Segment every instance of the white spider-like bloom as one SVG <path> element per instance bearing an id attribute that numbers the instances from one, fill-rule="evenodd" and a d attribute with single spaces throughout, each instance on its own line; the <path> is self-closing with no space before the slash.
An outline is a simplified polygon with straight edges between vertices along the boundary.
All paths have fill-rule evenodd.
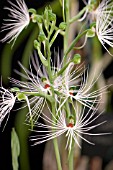
<path id="1" fill-rule="evenodd" d="M 90 106 L 93 110 L 94 108 L 92 107 L 92 103 L 97 103 L 101 102 L 103 92 L 104 93 L 106 93 L 106 91 L 109 86 L 105 86 L 99 89 L 92 92 L 92 89 L 98 80 L 99 76 L 95 79 L 95 73 L 94 76 L 90 81 L 89 83 L 88 77 L 89 79 L 88 74 L 88 69 L 85 75 L 85 71 L 87 70 L 84 70 L 84 74 L 82 75 L 83 74 L 74 77 L 73 80 L 75 80 L 79 78 L 81 81 L 81 83 L 79 84 L 74 84 L 74 81 L 73 84 L 68 84 L 70 83 L 69 78 L 70 80 L 70 69 L 68 69 L 65 78 L 65 85 L 63 90 L 62 91 L 63 96 L 64 94 L 63 98 L 64 96 L 64 101 L 62 103 L 61 107 L 62 107 L 64 103 L 69 99 L 67 98 L 71 98 L 72 101 L 73 99 L 77 101 L 83 105 L 90 108 Z M 81 75 L 81 80 L 80 78 Z"/>
<path id="2" fill-rule="evenodd" d="M 11 82 L 15 84 L 18 88 L 19 87 L 21 92 L 24 92 L 27 97 L 28 97 L 29 107 L 31 113 L 29 114 L 28 112 L 27 116 L 26 121 L 30 121 L 30 119 L 31 115 L 34 122 L 35 123 L 40 115 L 40 114 L 42 111 L 45 104 L 46 99 L 43 95 L 43 97 L 39 96 L 38 95 L 41 92 L 46 95 L 48 93 L 49 93 L 50 86 L 49 81 L 46 74 L 45 69 L 43 73 L 39 65 L 38 60 L 35 60 L 32 56 L 32 67 L 30 63 L 30 70 L 26 69 L 20 62 L 19 64 L 24 71 L 26 73 L 21 73 L 17 71 L 15 71 L 25 79 L 25 81 L 21 81 L 13 78 L 10 78 Z M 42 79 L 42 78 L 44 78 L 44 83 Z M 36 95 L 34 94 L 38 94 L 37 95 Z M 33 71 L 34 69 L 34 73 Z"/>
<path id="3" fill-rule="evenodd" d="M 14 42 L 15 42 L 17 38 L 22 31 L 23 29 L 27 27 L 30 21 L 30 17 L 29 14 L 28 9 L 24 1 L 25 0 L 16 0 L 16 4 L 12 3 L 14 2 L 9 1 L 9 5 L 10 3 L 11 7 L 5 7 L 5 9 L 9 10 L 10 14 L 9 13 L 9 17 L 8 19 L 4 19 L 5 22 L 2 27 L 2 31 L 9 31 L 6 35 L 1 41 L 3 42 L 8 40 L 10 42 L 14 40 Z"/>
<path id="4" fill-rule="evenodd" d="M 9 114 L 13 107 L 15 103 L 16 98 L 17 97 L 12 94 L 14 93 L 12 93 L 8 90 L 3 87 L 0 87 L 0 126 L 5 117 Z"/>
<path id="5" fill-rule="evenodd" d="M 89 13 L 89 20 L 92 21 L 92 20 L 96 22 L 96 29 L 94 30 L 96 33 L 100 42 L 109 54 L 113 56 L 107 48 L 106 45 L 110 45 L 108 46 L 113 47 L 113 1 L 111 0 L 102 0 L 102 1 L 98 6 L 96 9 L 93 9 L 93 7 L 90 11 L 90 6 L 94 5 L 94 8 L 95 8 L 95 4 L 92 4 L 96 2 L 97 1 L 92 2 L 94 1 L 88 0 L 88 3 L 85 2 L 87 6 L 88 6 L 89 4 L 89 9 L 87 7 L 87 9 L 85 13 L 81 19 L 78 21 L 81 21 L 86 18 L 87 13 Z"/>
<path id="6" fill-rule="evenodd" d="M 113 1 L 109 0 L 103 0 L 99 5 L 95 12 L 96 16 L 96 33 L 98 37 L 99 40 L 103 46 L 107 51 L 110 55 L 112 55 L 107 48 L 106 45 L 107 44 L 111 47 L 113 47 Z"/>
<path id="7" fill-rule="evenodd" d="M 90 108 L 86 113 L 85 111 L 85 107 L 80 111 L 79 107 L 77 105 L 76 107 L 76 114 L 75 118 L 71 115 L 67 120 L 66 117 L 65 112 L 60 111 L 57 117 L 57 119 L 51 112 L 52 119 L 48 117 L 44 114 L 41 116 L 45 123 L 47 124 L 39 123 L 39 122 L 35 125 L 41 130 L 35 130 L 35 131 L 37 134 L 31 137 L 31 140 L 34 141 L 34 145 L 36 145 L 42 143 L 60 136 L 63 134 L 65 134 L 66 140 L 67 138 L 66 146 L 70 151 L 72 146 L 72 141 L 74 140 L 77 145 L 81 148 L 78 138 L 80 138 L 87 142 L 88 143 L 94 145 L 94 144 L 83 137 L 84 133 L 86 135 L 105 135 L 105 133 L 99 133 L 95 134 L 90 131 L 91 130 L 105 123 L 106 121 L 101 122 L 97 124 L 94 123 L 94 121 L 103 113 L 97 114 L 96 113 L 98 107 L 97 105 L 95 110 L 93 110 Z M 75 114 L 73 113 L 72 113 L 73 115 Z"/>
<path id="8" fill-rule="evenodd" d="M 23 69 L 24 73 L 21 73 L 17 71 L 16 70 L 17 74 L 18 74 L 26 80 L 24 81 L 20 81 L 16 79 L 10 78 L 11 82 L 15 84 L 18 88 L 19 87 L 21 92 L 24 92 L 27 97 L 28 97 L 31 109 L 32 118 L 34 122 L 35 123 L 40 115 L 45 105 L 46 99 L 46 95 L 51 96 L 51 86 L 53 87 L 55 91 L 58 91 L 59 87 L 61 87 L 62 83 L 60 80 L 61 79 L 60 77 L 56 77 L 54 84 L 51 84 L 49 80 L 49 76 L 44 65 L 40 65 L 37 54 L 35 52 L 34 55 L 31 57 L 30 70 L 26 69 L 20 62 L 19 64 L 22 69 Z M 57 56 L 57 63 L 53 62 L 52 61 L 51 65 L 53 76 L 56 76 L 57 72 L 61 69 L 59 56 Z M 28 120 L 30 120 L 30 115 L 28 112 L 27 119 Z M 38 94 L 43 94 L 43 96 L 41 96 Z M 57 95 L 55 95 L 56 99 L 57 101 Z M 56 66 L 54 65 L 56 64 Z M 37 95 L 35 95 L 36 93 Z"/>

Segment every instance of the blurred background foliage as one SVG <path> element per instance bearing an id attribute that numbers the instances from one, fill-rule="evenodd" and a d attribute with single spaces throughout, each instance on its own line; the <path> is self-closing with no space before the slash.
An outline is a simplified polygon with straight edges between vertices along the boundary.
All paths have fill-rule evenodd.
<path id="1" fill-rule="evenodd" d="M 31 146 L 29 139 L 30 132 L 27 127 L 24 123 L 26 114 L 28 110 L 26 108 L 21 110 L 10 112 L 9 120 L 2 134 L 3 127 L 1 127 L 0 132 L 0 170 L 12 170 L 11 149 L 11 133 L 12 127 L 15 127 L 19 138 L 20 143 L 20 147 L 19 170 L 41 170 L 43 162 L 43 153 L 45 145 L 46 144 L 42 144 L 37 146 Z M 8 77 L 11 77 L 21 79 L 21 77 L 15 73 L 14 69 L 21 71 L 17 61 L 19 61 L 27 68 L 29 68 L 29 61 L 30 55 L 34 52 L 33 43 L 34 39 L 36 39 L 38 34 L 38 30 L 35 24 L 32 23 L 20 34 L 13 47 L 11 48 L 12 44 L 2 43 L 0 41 L 0 74 L 2 77 L 2 84 L 8 88 L 10 84 Z M 91 78 L 95 70 L 96 73 L 95 76 L 99 75 L 102 71 L 102 75 L 99 77 L 97 85 L 99 88 L 107 84 L 113 84 L 113 57 L 109 56 L 102 47 L 96 37 L 92 39 L 89 39 L 87 44 L 84 49 L 80 50 L 73 51 L 73 53 L 80 53 L 82 57 L 82 62 L 85 62 L 86 65 L 90 64 L 90 70 L 89 79 Z M 94 147 L 83 143 L 83 148 L 81 154 L 88 156 L 88 160 L 85 158 L 86 162 L 91 158 L 95 156 L 99 156 L 99 160 L 101 157 L 103 161 L 102 165 L 104 169 L 107 164 L 112 160 L 113 156 L 113 136 L 96 139 L 97 145 Z M 35 8 L 39 14 L 43 13 L 44 9 L 46 5 L 50 5 L 53 11 L 57 16 L 57 24 L 59 24 L 62 19 L 62 10 L 60 4 L 58 0 L 44 1 L 46 0 L 25 0 L 26 4 L 27 4 L 28 8 Z M 113 96 L 112 92 L 113 88 L 112 86 L 109 90 L 111 91 L 107 96 L 106 92 L 103 98 L 104 104 L 102 102 L 100 110 L 106 109 L 106 114 L 103 115 L 102 119 L 108 119 L 108 129 L 106 126 L 105 131 L 113 131 L 113 127 L 112 123 L 113 119 Z M 3 19 L 7 18 L 7 14 L 8 11 L 3 9 L 3 7 L 8 5 L 8 0 L 0 0 L 0 28 L 2 25 Z M 77 0 L 73 0 L 72 12 L 71 16 L 72 15 L 76 14 L 78 10 L 82 9 L 83 5 L 84 5 L 82 1 Z M 54 50 L 62 52 L 63 41 L 61 36 L 58 36 L 58 38 L 55 42 L 52 50 L 54 53 Z M 82 26 L 80 23 L 76 23 L 71 26 L 73 31 L 69 34 L 70 39 L 73 39 L 79 31 Z M 82 45 L 84 40 L 85 39 L 81 39 L 77 45 L 78 46 Z M 4 37 L 5 33 L 3 31 L 0 35 L 0 38 Z M 84 21 L 84 26 L 88 26 Z M 16 105 L 13 110 L 14 110 L 18 107 Z M 113 53 L 112 49 L 109 50 Z M 105 169 L 108 170 L 113 170 L 111 169 Z"/>

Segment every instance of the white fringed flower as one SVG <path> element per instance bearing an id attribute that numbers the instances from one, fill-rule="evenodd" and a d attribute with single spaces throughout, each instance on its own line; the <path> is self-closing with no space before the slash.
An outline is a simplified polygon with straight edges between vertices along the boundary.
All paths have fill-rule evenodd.
<path id="1" fill-rule="evenodd" d="M 22 81 L 15 79 L 11 78 L 11 82 L 13 83 L 20 88 L 20 91 L 25 93 L 25 94 L 28 98 L 30 105 L 31 110 L 32 118 L 34 122 L 35 123 L 40 115 L 40 114 L 42 111 L 45 104 L 45 97 L 38 96 L 39 93 L 42 92 L 46 95 L 49 91 L 50 87 L 48 79 L 45 78 L 47 78 L 45 73 L 42 73 L 38 64 L 39 64 L 36 59 L 36 64 L 35 61 L 32 57 L 33 68 L 30 64 L 30 71 L 27 69 L 20 63 L 19 64 L 26 74 L 22 73 L 21 73 L 17 71 L 18 74 L 22 76 L 25 80 L 26 81 Z M 27 116 L 26 121 L 29 121 L 31 116 L 28 112 Z M 41 77 L 44 77 L 44 83 L 41 78 Z M 33 69 L 35 71 L 36 75 L 33 73 Z M 37 94 L 37 95 L 33 95 L 33 94 Z"/>
<path id="2" fill-rule="evenodd" d="M 22 31 L 23 29 L 27 27 L 30 21 L 30 19 L 28 9 L 24 1 L 25 0 L 16 0 L 16 3 L 14 2 L 9 1 L 10 7 L 5 7 L 5 9 L 9 10 L 10 14 L 9 13 L 9 17 L 8 19 L 4 19 L 5 22 L 2 27 L 2 31 L 9 31 L 6 35 L 1 41 L 3 42 L 8 40 L 10 42 L 14 40 L 14 42 L 15 42 L 17 38 Z"/>
<path id="3" fill-rule="evenodd" d="M 103 46 L 107 51 L 110 55 L 112 55 L 108 49 L 107 50 L 106 44 L 110 46 L 111 47 L 113 47 L 113 1 L 109 0 L 103 0 L 99 5 L 95 12 L 94 12 L 96 15 L 96 33 L 98 37 L 99 40 Z"/>
<path id="4" fill-rule="evenodd" d="M 16 70 L 17 74 L 18 74 L 26 80 L 24 81 L 20 81 L 12 78 L 10 79 L 12 83 L 13 83 L 20 88 L 21 92 L 23 92 L 28 96 L 31 109 L 32 117 L 32 118 L 34 122 L 35 123 L 40 115 L 44 107 L 46 100 L 46 95 L 51 95 L 51 86 L 55 89 L 53 90 L 58 90 L 60 85 L 62 85 L 60 80 L 59 77 L 55 79 L 55 80 L 54 84 L 51 84 L 49 80 L 49 76 L 47 72 L 45 67 L 41 65 L 40 65 L 37 54 L 35 52 L 34 55 L 31 57 L 30 70 L 26 69 L 20 62 L 19 64 L 22 69 L 23 69 L 24 73 L 21 73 L 17 71 Z M 61 67 L 60 66 L 59 56 L 57 56 L 57 60 L 56 67 L 55 66 L 55 61 L 51 63 L 52 65 L 52 70 L 53 76 L 55 76 Z M 27 119 L 28 120 L 30 120 L 30 115 L 28 112 Z M 57 95 L 55 95 L 56 99 L 57 101 Z M 43 96 L 40 95 L 43 94 Z"/>
<path id="5" fill-rule="evenodd" d="M 106 46 L 106 45 L 110 45 L 108 46 L 113 47 L 113 1 L 111 0 L 102 0 L 102 1 L 98 6 L 96 9 L 97 10 L 94 10 L 96 6 L 95 6 L 96 1 L 94 1 L 88 0 L 88 3 L 86 3 L 87 7 L 89 4 L 89 10 L 88 7 L 85 13 L 81 19 L 78 21 L 81 21 L 86 18 L 86 15 L 89 11 L 89 17 L 90 21 L 94 20 L 96 23 L 96 27 L 95 31 L 97 35 L 100 42 L 109 54 L 113 56 L 110 52 Z"/>
<path id="6" fill-rule="evenodd" d="M 92 107 L 92 103 L 97 103 L 101 102 L 103 92 L 104 93 L 106 93 L 106 89 L 110 86 L 105 86 L 99 89 L 92 92 L 92 89 L 98 80 L 99 76 L 95 79 L 94 80 L 95 74 L 95 72 L 91 79 L 89 83 L 88 77 L 89 79 L 88 74 L 88 69 L 86 75 L 85 73 L 85 69 L 84 72 L 83 77 L 81 73 L 81 75 L 79 74 L 76 78 L 76 76 L 72 79 L 75 80 L 79 78 L 80 80 L 80 75 L 81 77 L 81 83 L 79 84 L 70 84 L 68 83 L 70 78 L 70 70 L 69 68 L 69 72 L 66 73 L 65 80 L 65 84 L 64 88 L 65 87 L 62 92 L 62 93 L 64 96 L 64 101 L 62 103 L 61 108 L 65 102 L 66 102 L 68 98 L 71 98 L 71 100 L 75 100 L 82 104 L 83 105 L 90 108 L 91 106 L 93 110 L 94 108 Z"/>
<path id="7" fill-rule="evenodd" d="M 82 136 L 83 134 L 88 135 L 105 135 L 105 133 L 99 133 L 95 134 L 90 131 L 91 130 L 105 123 L 106 121 L 101 122 L 97 124 L 94 123 L 95 121 L 102 113 L 98 114 L 96 114 L 96 112 L 98 108 L 98 106 L 96 106 L 96 109 L 92 111 L 91 107 L 86 113 L 85 110 L 85 106 L 81 112 L 77 105 L 76 104 L 76 115 L 74 119 L 73 112 L 69 117 L 67 120 L 65 113 L 60 111 L 57 117 L 57 118 L 51 113 L 53 120 L 48 117 L 44 114 L 40 117 L 46 122 L 46 124 L 40 123 L 39 122 L 35 125 L 41 130 L 35 130 L 35 131 L 37 134 L 31 137 L 31 140 L 35 142 L 34 145 L 36 145 L 42 143 L 60 136 L 63 134 L 64 134 L 67 140 L 66 144 L 66 148 L 67 148 L 70 150 L 72 146 L 72 141 L 74 140 L 77 145 L 81 148 L 78 138 L 80 138 L 87 142 L 88 143 L 93 145 L 95 144 L 91 142 L 86 139 Z"/>
<path id="8" fill-rule="evenodd" d="M 2 122 L 7 115 L 11 113 L 10 112 L 12 109 L 15 103 L 16 97 L 12 94 L 14 93 L 12 93 L 8 90 L 3 87 L 0 87 L 0 126 Z"/>

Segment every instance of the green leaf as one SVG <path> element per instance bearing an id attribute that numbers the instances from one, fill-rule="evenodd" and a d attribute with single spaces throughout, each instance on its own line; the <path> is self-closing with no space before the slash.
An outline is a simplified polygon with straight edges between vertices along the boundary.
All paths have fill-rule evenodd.
<path id="1" fill-rule="evenodd" d="M 19 139 L 16 132 L 14 128 L 13 127 L 11 134 L 11 144 L 12 158 L 12 162 L 13 170 L 18 170 L 19 169 L 18 158 L 20 154 L 20 148 Z"/>

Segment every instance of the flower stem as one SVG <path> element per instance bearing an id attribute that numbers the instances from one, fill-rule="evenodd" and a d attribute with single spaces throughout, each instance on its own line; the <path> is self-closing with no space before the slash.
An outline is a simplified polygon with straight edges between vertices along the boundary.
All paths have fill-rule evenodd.
<path id="1" fill-rule="evenodd" d="M 70 22 L 69 24 L 70 16 L 70 0 L 66 0 L 64 1 L 65 5 L 64 3 L 65 11 L 66 18 L 65 16 L 66 20 L 66 26 L 67 24 L 66 29 L 66 31 L 64 37 L 64 54 L 68 55 L 66 54 L 69 54 L 67 53 L 68 51 L 71 52 L 69 51 L 73 48 L 69 48 L 69 50 L 67 51 L 69 44 L 68 46 L 69 40 L 69 32 Z M 73 153 L 73 148 L 71 148 L 71 152 L 69 154 L 69 161 L 68 159 L 69 163 L 69 170 L 73 170 L 73 157 L 74 151 Z M 68 102 L 66 102 L 66 108 L 69 113 L 67 114 L 70 114 L 70 111 Z M 67 61 L 67 57 L 64 56 L 64 61 L 63 65 L 66 65 Z"/>
<path id="2" fill-rule="evenodd" d="M 60 156 L 58 146 L 57 138 L 54 138 L 53 141 L 55 152 L 56 158 L 58 169 L 58 170 L 62 170 Z"/>
<path id="3" fill-rule="evenodd" d="M 60 155 L 59 151 L 57 138 L 54 138 L 53 141 L 55 153 L 57 163 L 58 169 L 58 170 L 62 170 L 61 162 Z M 52 105 L 52 112 L 54 116 L 55 114 L 55 102 L 53 102 Z M 51 118 L 54 119 L 54 117 Z M 54 94 L 53 93 L 53 95 L 54 95 Z M 54 120 L 53 119 L 53 121 L 54 121 Z"/>
<path id="4" fill-rule="evenodd" d="M 66 27 L 66 31 L 64 37 L 64 54 L 66 52 L 68 45 L 68 40 L 69 36 L 68 38 L 69 32 L 69 27 L 70 23 L 69 25 L 70 14 L 69 9 L 70 5 L 69 4 L 69 0 L 65 0 L 65 5 L 64 5 L 66 13 L 66 22 L 67 26 Z M 64 59 L 64 65 L 66 61 Z"/>
<path id="5" fill-rule="evenodd" d="M 74 166 L 73 160 L 74 156 L 73 158 L 74 152 L 73 143 L 72 141 L 72 146 L 69 157 L 69 170 L 74 170 L 73 164 Z"/>
<path id="6" fill-rule="evenodd" d="M 68 53 L 72 50 L 80 38 L 86 34 L 88 30 L 86 30 L 84 31 L 75 38 L 71 44 L 68 49 L 65 53 L 65 54 L 64 58 L 67 58 Z M 65 60 L 66 60 L 67 59 L 65 59 Z"/>
<path id="7" fill-rule="evenodd" d="M 46 43 L 47 53 L 48 67 L 47 69 L 49 77 L 50 83 L 53 84 L 53 79 L 51 67 L 51 59 L 50 44 L 48 40 Z M 62 170 L 60 156 L 58 145 L 57 138 L 54 138 L 53 141 L 55 153 L 57 163 L 58 169 L 58 170 Z M 56 110 L 55 108 L 56 108 L 55 104 L 55 100 L 50 102 L 51 104 L 52 109 L 52 113 L 54 116 L 52 118 L 54 122 Z M 55 98 L 54 89 L 51 85 L 52 98 L 56 99 Z"/>

